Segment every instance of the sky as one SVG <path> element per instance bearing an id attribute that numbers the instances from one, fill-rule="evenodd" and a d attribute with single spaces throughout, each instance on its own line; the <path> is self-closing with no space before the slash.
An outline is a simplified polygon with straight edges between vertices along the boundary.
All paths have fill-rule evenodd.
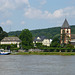
<path id="1" fill-rule="evenodd" d="M 65 19 L 66 18 L 70 26 L 71 25 L 75 25 L 75 0 L 0 0 L 0 25 L 3 29 L 3 30 L 7 32 L 14 31 L 19 31 L 25 29 L 34 30 L 38 29 L 42 29 L 56 27 L 61 27 Z"/>

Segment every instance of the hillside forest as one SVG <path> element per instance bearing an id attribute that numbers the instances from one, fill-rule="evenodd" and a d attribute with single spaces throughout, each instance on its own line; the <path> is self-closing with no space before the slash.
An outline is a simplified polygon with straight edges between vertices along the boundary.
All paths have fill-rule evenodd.
<path id="1" fill-rule="evenodd" d="M 45 36 L 49 39 L 52 39 L 58 37 L 56 38 L 60 38 L 60 33 L 61 27 L 54 27 L 52 28 L 40 29 L 35 30 L 31 30 L 31 31 L 33 38 L 37 37 L 38 36 Z M 21 32 L 22 31 L 12 31 L 8 33 L 8 36 L 19 36 Z M 71 33 L 74 34 L 75 34 L 75 25 L 72 25 L 71 28 Z"/>

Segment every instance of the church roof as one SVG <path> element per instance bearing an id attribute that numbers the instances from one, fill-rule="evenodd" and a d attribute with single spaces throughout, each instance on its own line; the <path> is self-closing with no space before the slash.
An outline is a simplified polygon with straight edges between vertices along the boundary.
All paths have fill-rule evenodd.
<path id="1" fill-rule="evenodd" d="M 61 28 L 70 28 L 70 27 L 67 20 L 65 18 L 65 20 Z"/>

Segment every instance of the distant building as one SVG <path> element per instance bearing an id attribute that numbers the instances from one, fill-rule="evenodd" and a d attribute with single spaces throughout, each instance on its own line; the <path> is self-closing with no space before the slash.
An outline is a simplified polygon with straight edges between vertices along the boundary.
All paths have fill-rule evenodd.
<path id="1" fill-rule="evenodd" d="M 42 43 L 42 45 L 49 46 L 50 46 L 50 45 L 51 42 L 49 38 L 48 40 L 45 36 L 39 36 L 41 37 L 36 37 L 33 42 L 35 47 L 36 45 L 36 43 Z"/>
<path id="2" fill-rule="evenodd" d="M 61 45 L 63 43 L 68 44 L 69 41 L 71 41 L 71 29 L 66 19 L 65 20 L 61 28 L 61 41 L 60 39 Z"/>
<path id="3" fill-rule="evenodd" d="M 3 44 L 17 44 L 18 49 L 19 47 L 19 43 L 20 45 L 21 41 L 18 37 L 4 37 L 6 38 L 2 39 L 0 43 Z"/>
<path id="4" fill-rule="evenodd" d="M 60 43 L 62 44 L 63 43 L 68 44 L 70 41 L 72 45 L 74 45 L 75 48 L 75 34 L 71 34 L 71 28 L 68 23 L 66 19 L 65 20 L 61 28 L 61 38 Z"/>
<path id="5" fill-rule="evenodd" d="M 71 34 L 71 44 L 74 45 L 75 48 L 75 34 Z"/>

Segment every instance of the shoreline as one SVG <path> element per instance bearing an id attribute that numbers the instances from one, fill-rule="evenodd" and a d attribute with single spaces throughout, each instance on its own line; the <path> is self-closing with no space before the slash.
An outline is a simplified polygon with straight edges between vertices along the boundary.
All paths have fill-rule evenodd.
<path id="1" fill-rule="evenodd" d="M 75 52 L 15 52 L 17 53 L 12 53 L 9 55 L 57 55 L 68 56 L 75 55 Z"/>

